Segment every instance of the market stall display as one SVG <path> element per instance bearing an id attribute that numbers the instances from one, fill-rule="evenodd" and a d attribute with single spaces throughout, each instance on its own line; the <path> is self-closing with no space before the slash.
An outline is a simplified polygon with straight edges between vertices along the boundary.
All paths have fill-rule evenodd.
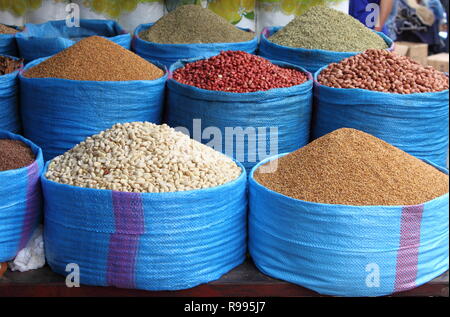
<path id="1" fill-rule="evenodd" d="M 127 49 L 130 49 L 131 41 L 131 35 L 126 32 L 117 22 L 110 20 L 90 20 L 80 19 L 80 27 L 73 27 L 66 24 L 66 20 L 61 20 L 51 21 L 40 24 L 25 24 L 24 30 L 16 35 L 17 44 L 20 55 L 27 62 L 40 58 L 51 56 L 73 45 L 81 39 L 92 36 L 102 36 L 122 46 Z"/>
<path id="2" fill-rule="evenodd" d="M 284 27 L 270 27 L 263 30 L 258 54 L 269 59 L 281 60 L 304 67 L 309 71 L 314 73 L 320 68 L 331 63 L 334 63 L 368 49 L 392 49 L 393 41 L 381 33 L 372 31 L 351 16 L 336 10 L 322 6 L 317 6 L 311 8 Z"/>
<path id="3" fill-rule="evenodd" d="M 94 36 L 82 40 L 65 50 L 49 58 L 39 59 L 29 63 L 19 75 L 21 112 L 24 135 L 42 147 L 45 161 L 63 153 L 89 136 L 99 132 L 115 124 L 139 120 L 160 123 L 162 114 L 165 83 L 167 76 L 163 70 L 120 46 L 102 37 Z"/>
<path id="4" fill-rule="evenodd" d="M 449 113 L 448 76 L 430 67 L 425 67 L 407 57 L 401 56 L 382 50 L 369 50 L 364 53 L 325 67 L 315 74 L 315 92 L 316 102 L 312 133 L 313 138 L 317 138 L 339 128 L 347 127 L 361 130 L 380 138 L 389 143 L 417 157 L 429 160 L 441 166 L 446 166 L 448 147 L 448 117 Z"/>
<path id="5" fill-rule="evenodd" d="M 181 61 L 173 65 L 170 70 L 174 77 L 168 80 L 165 121 L 171 126 L 185 129 L 197 140 L 215 147 L 215 149 L 232 157 L 241 162 L 248 171 L 261 160 L 280 151 L 291 151 L 308 143 L 312 106 L 312 76 L 299 67 L 278 61 L 271 62 L 263 58 L 243 52 L 227 51 L 207 59 Z M 205 131 L 196 125 L 197 122 L 204 127 Z M 212 126 L 214 130 L 206 129 Z"/>
<path id="6" fill-rule="evenodd" d="M 153 24 L 147 24 L 141 25 L 135 30 L 133 44 L 133 50 L 142 57 L 152 62 L 157 62 L 162 63 L 169 67 L 178 60 L 199 57 L 208 57 L 216 55 L 225 50 L 244 51 L 250 53 L 255 53 L 258 45 L 258 40 L 255 33 L 245 30 L 238 29 L 223 18 L 209 10 L 196 5 L 184 5 L 171 12 Z"/>
<path id="7" fill-rule="evenodd" d="M 246 174 L 242 165 L 166 126 L 142 122 L 134 122 L 117 125 L 86 140 L 62 156 L 56 158 L 48 164 L 42 179 L 45 202 L 45 248 L 47 260 L 53 271 L 66 275 L 65 264 L 76 263 L 80 266 L 82 284 L 157 290 L 175 290 L 193 287 L 216 279 L 244 261 L 246 249 Z M 70 172 L 71 166 L 77 166 L 77 160 L 81 163 L 77 173 Z M 95 188 L 113 188 L 113 190 Z"/>
<path id="8" fill-rule="evenodd" d="M 304 286 L 323 294 L 345 296 L 379 296 L 410 289 L 425 283 L 448 270 L 448 171 L 429 162 L 422 161 L 381 140 L 363 132 L 352 129 L 339 129 L 316 140 L 293 153 L 270 158 L 262 162 L 251 171 L 249 182 L 249 249 L 257 267 L 265 274 Z M 373 280 L 369 273 L 373 270 L 379 272 L 378 279 L 375 274 Z"/>
<path id="9" fill-rule="evenodd" d="M 21 127 L 18 104 L 18 81 L 17 77 L 20 69 L 23 65 L 23 61 L 12 56 L 0 55 L 0 130 L 4 130 L 16 133 L 20 131 Z"/>
<path id="10" fill-rule="evenodd" d="M 13 259 L 21 249 L 25 247 L 37 227 L 41 212 L 41 196 L 39 179 L 44 166 L 42 151 L 35 145 L 21 136 L 0 130 L 0 180 L 2 184 L 7 184 L 7 186 L 0 186 L 0 262 L 8 261 Z"/>

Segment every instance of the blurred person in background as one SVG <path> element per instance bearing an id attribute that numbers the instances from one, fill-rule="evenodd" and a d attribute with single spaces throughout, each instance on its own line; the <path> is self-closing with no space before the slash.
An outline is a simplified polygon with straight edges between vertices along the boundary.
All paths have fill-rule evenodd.
<path id="1" fill-rule="evenodd" d="M 392 12 L 394 5 L 395 0 L 350 0 L 349 5 L 349 14 L 355 18 L 368 27 L 380 32 L 382 32 L 388 35 L 388 29 L 386 24 Z M 378 5 L 379 9 L 375 18 L 375 25 L 371 26 L 369 21 L 371 16 L 375 12 L 371 8 L 372 4 Z"/>

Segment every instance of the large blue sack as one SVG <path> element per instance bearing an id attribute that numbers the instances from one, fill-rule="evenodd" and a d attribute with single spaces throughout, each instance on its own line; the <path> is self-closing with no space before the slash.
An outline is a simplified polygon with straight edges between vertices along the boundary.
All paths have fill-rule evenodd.
<path id="1" fill-rule="evenodd" d="M 18 51 L 16 43 L 16 34 L 0 34 L 0 55 L 18 56 Z M 12 28 L 17 29 L 17 27 L 8 25 L 8 27 Z"/>
<path id="2" fill-rule="evenodd" d="M 24 135 L 42 148 L 45 161 L 49 160 L 65 152 L 88 137 L 110 128 L 115 124 L 137 121 L 147 121 L 159 124 L 161 120 L 163 108 L 165 83 L 167 78 L 167 73 L 161 78 L 150 81 L 145 80 L 133 81 L 82 81 L 54 78 L 25 78 L 22 73 L 48 58 L 42 58 L 29 63 L 19 75 L 21 113 Z"/>
<path id="3" fill-rule="evenodd" d="M 193 44 L 162 44 L 150 42 L 142 39 L 138 36 L 141 32 L 151 27 L 155 23 L 150 23 L 148 24 L 142 24 L 136 28 L 132 42 L 132 48 L 134 52 L 143 58 L 151 62 L 157 62 L 169 67 L 176 62 L 183 59 L 189 59 L 197 57 L 209 57 L 217 55 L 222 51 L 232 50 L 235 51 L 242 51 L 253 54 L 257 51 L 258 43 L 258 39 L 256 35 L 253 40 L 249 41 L 234 43 L 215 43 Z"/>
<path id="4" fill-rule="evenodd" d="M 283 27 L 268 27 L 263 30 L 261 35 L 258 55 L 270 59 L 279 60 L 303 67 L 310 72 L 314 73 L 320 68 L 329 64 L 338 62 L 346 58 L 359 54 L 361 52 L 336 52 L 317 49 L 311 49 L 295 48 L 279 45 L 271 42 L 268 38 Z M 380 32 L 377 32 L 385 41 L 389 48 L 389 50 L 393 50 L 394 42 L 384 34 Z"/>
<path id="5" fill-rule="evenodd" d="M 211 91 L 180 83 L 173 79 L 169 79 L 167 85 L 165 120 L 169 126 L 186 133 L 196 140 L 212 147 L 216 150 L 225 154 L 241 162 L 248 171 L 258 162 L 267 157 L 280 153 L 294 150 L 305 145 L 309 142 L 312 107 L 312 90 L 313 84 L 311 74 L 307 73 L 309 80 L 303 84 L 285 88 L 279 88 L 256 92 L 246 93 L 234 93 L 219 91 Z M 198 59 L 179 61 L 171 67 L 170 74 L 182 66 Z M 276 65 L 295 69 L 305 72 L 302 68 L 284 62 L 272 61 Z"/>
<path id="6" fill-rule="evenodd" d="M 4 262 L 12 260 L 20 250 L 24 248 L 30 239 L 40 220 L 42 204 L 40 178 L 44 165 L 42 153 L 41 149 L 21 136 L 0 130 L 0 139 L 4 139 L 19 140 L 28 145 L 36 156 L 36 160 L 29 166 L 14 170 L 0 171 L 0 262 Z"/>
<path id="7" fill-rule="evenodd" d="M 26 24 L 24 30 L 16 35 L 17 44 L 21 57 L 25 59 L 25 63 L 36 59 L 53 55 L 71 46 L 81 39 L 87 37 L 96 35 L 105 37 L 129 50 L 131 43 L 131 35 L 124 30 L 117 22 L 110 20 L 98 20 L 80 19 L 80 27 L 68 27 L 65 20 L 50 21 L 42 24 Z"/>
<path id="8" fill-rule="evenodd" d="M 335 205 L 315 203 L 294 199 L 268 189 L 255 181 L 253 174 L 257 168 L 275 157 L 262 162 L 253 169 L 249 177 L 249 249 L 256 266 L 267 275 L 306 287 L 322 294 L 342 296 L 380 296 L 411 289 L 427 282 L 447 271 L 449 267 L 449 193 L 421 205 L 409 206 L 357 206 Z M 446 175 L 448 171 L 427 161 Z"/>
<path id="9" fill-rule="evenodd" d="M 18 96 L 19 92 L 18 87 L 18 79 L 19 69 L 9 74 L 0 75 L 0 130 L 6 130 L 14 133 L 18 133 L 21 129 L 21 126 L 19 112 Z M 12 56 L 4 55 L 0 54 L 0 56 L 7 57 L 18 61 L 18 58 Z"/>
<path id="10" fill-rule="evenodd" d="M 51 269 L 57 273 L 67 275 L 66 264 L 76 263 L 80 270 L 80 282 L 83 284 L 152 290 L 176 290 L 189 288 L 218 279 L 224 274 L 243 262 L 246 254 L 247 203 L 246 188 L 247 177 L 244 170 L 239 178 L 224 185 L 207 189 L 167 193 L 131 193 L 83 188 L 55 183 L 42 176 L 43 191 L 45 199 L 45 221 L 44 236 L 46 257 Z"/>
<path id="11" fill-rule="evenodd" d="M 448 147 L 448 140 L 449 128 L 448 124 L 449 108 L 449 90 L 439 92 L 429 93 L 399 94 L 388 93 L 358 89 L 348 89 L 327 87 L 318 83 L 317 78 L 324 67 L 315 74 L 314 93 L 315 100 L 312 127 L 312 137 L 315 139 L 343 127 L 361 130 L 377 137 L 391 144 L 416 157 L 429 160 L 441 166 L 446 166 Z"/>

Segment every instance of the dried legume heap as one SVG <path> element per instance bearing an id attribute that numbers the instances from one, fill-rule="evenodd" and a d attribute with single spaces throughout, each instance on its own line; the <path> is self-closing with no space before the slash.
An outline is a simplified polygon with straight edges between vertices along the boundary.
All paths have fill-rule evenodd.
<path id="1" fill-rule="evenodd" d="M 255 37 L 254 33 L 241 30 L 237 28 L 222 17 L 209 10 L 197 5 L 185 5 L 179 7 L 160 19 L 150 28 L 144 31 L 139 34 L 140 38 L 152 42 L 163 44 L 182 44 L 205 43 L 229 43 L 249 41 Z"/>
<path id="2" fill-rule="evenodd" d="M 0 139 L 0 172 L 10 170 L 17 169 L 28 166 L 35 161 L 35 156 L 31 149 L 24 143 L 19 140 L 4 139 Z"/>
<path id="3" fill-rule="evenodd" d="M 1 56 L 0 57 L 0 75 L 3 75 L 11 73 L 19 69 L 21 66 L 23 62 L 23 60 L 15 60 L 7 57 Z"/>
<path id="4" fill-rule="evenodd" d="M 435 168 L 391 145 L 369 134 L 353 129 L 344 128 L 337 130 L 318 139 L 296 151 L 278 159 L 275 166 L 267 165 L 275 170 L 265 169 L 270 173 L 262 173 L 261 166 L 254 174 L 256 181 L 268 188 L 291 197 L 311 202 L 334 204 L 357 205 L 414 205 L 424 203 L 447 193 L 449 181 L 448 176 Z"/>
<path id="5" fill-rule="evenodd" d="M 0 25 L 0 34 L 14 34 L 19 32 L 19 31 L 13 28 L 11 28 L 5 25 L 1 24 Z"/>
<path id="6" fill-rule="evenodd" d="M 447 76 L 443 73 L 436 70 L 430 66 L 425 67 L 408 57 L 402 56 L 383 50 L 368 50 L 361 54 L 345 59 L 338 63 L 331 64 L 325 69 L 321 73 L 318 78 L 319 83 L 330 87 L 339 88 L 358 88 L 376 91 L 403 94 L 434 92 L 445 90 L 449 88 L 449 81 Z"/>
<path id="7" fill-rule="evenodd" d="M 369 49 L 386 49 L 388 44 L 378 35 L 366 27 L 360 22 L 349 15 L 339 11 L 323 6 L 314 6 L 303 14 L 297 17 L 269 38 L 272 42 L 280 45 L 297 48 L 313 49 L 317 49 L 340 52 L 360 52 Z"/>
<path id="8" fill-rule="evenodd" d="M 30 78 L 58 78 L 75 80 L 98 81 L 121 81 L 144 80 L 153 80 L 161 77 L 165 74 L 162 70 L 137 55 L 115 43 L 105 38 L 97 36 L 93 36 L 81 40 L 75 44 L 26 71 L 24 76 Z"/>
<path id="9" fill-rule="evenodd" d="M 166 125 L 157 125 L 146 122 L 133 122 L 135 123 L 116 124 L 110 129 L 88 138 L 83 142 L 67 152 L 51 161 L 46 176 L 49 180 L 61 183 L 82 187 L 130 192 L 149 192 L 153 193 L 183 191 L 215 187 L 226 183 L 238 178 L 242 171 L 231 159 L 207 146 L 191 139 L 183 133 L 178 132 Z"/>
<path id="10" fill-rule="evenodd" d="M 301 84 L 307 81 L 307 77 L 304 73 L 294 69 L 284 68 L 271 63 L 266 59 L 240 51 L 225 51 L 216 56 L 187 64 L 185 67 L 177 69 L 173 74 L 173 78 L 181 83 L 204 89 L 237 93 L 244 93 L 268 90 L 274 88 L 283 88 Z"/>

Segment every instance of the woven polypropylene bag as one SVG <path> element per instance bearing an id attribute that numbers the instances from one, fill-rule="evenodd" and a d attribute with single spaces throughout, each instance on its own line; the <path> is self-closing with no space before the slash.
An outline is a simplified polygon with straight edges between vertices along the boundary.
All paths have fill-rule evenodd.
<path id="1" fill-rule="evenodd" d="M 317 49 L 313 49 L 295 48 L 284 46 L 271 42 L 268 38 L 282 28 L 280 27 L 269 27 L 264 29 L 261 35 L 259 50 L 258 55 L 271 59 L 283 61 L 303 67 L 310 72 L 314 73 L 320 68 L 329 64 L 338 62 L 346 58 L 359 54 L 361 52 L 336 52 Z M 394 42 L 381 32 L 375 32 L 385 40 L 389 50 L 393 50 Z"/>
<path id="2" fill-rule="evenodd" d="M 264 274 L 306 287 L 322 294 L 344 296 L 379 296 L 407 290 L 424 284 L 448 270 L 449 264 L 448 219 L 449 193 L 423 204 L 412 206 L 356 206 L 321 204 L 294 199 L 273 191 L 261 185 L 254 179 L 253 174 L 257 168 L 275 157 L 262 162 L 253 169 L 249 177 L 249 251 L 256 265 Z M 448 174 L 447 170 L 430 163 L 439 170 Z"/>
<path id="3" fill-rule="evenodd" d="M 134 52 L 143 58 L 151 62 L 157 62 L 165 65 L 169 67 L 176 62 L 183 59 L 189 59 L 199 57 L 210 57 L 218 54 L 222 51 L 232 50 L 235 51 L 242 51 L 253 54 L 257 51 L 258 43 L 258 38 L 255 36 L 252 40 L 248 41 L 233 43 L 213 43 L 191 44 L 161 44 L 147 41 L 140 38 L 139 34 L 143 31 L 150 28 L 154 23 L 150 23 L 148 24 L 143 24 L 136 28 L 132 42 L 132 48 Z"/>
<path id="4" fill-rule="evenodd" d="M 222 143 L 214 148 L 240 161 L 248 171 L 259 161 L 269 156 L 284 152 L 292 151 L 309 143 L 310 126 L 312 107 L 312 89 L 313 85 L 311 74 L 307 73 L 309 80 L 302 84 L 286 88 L 278 88 L 262 91 L 247 93 L 234 93 L 219 91 L 211 91 L 180 83 L 173 79 L 169 79 L 167 85 L 165 121 L 173 128 L 186 128 L 192 138 L 206 144 Z M 170 74 L 182 66 L 198 59 L 192 59 L 178 62 L 171 67 Z M 303 68 L 282 62 L 272 61 L 273 63 L 282 67 L 293 68 L 305 72 Z M 233 130 L 237 133 L 243 132 L 243 139 L 235 134 L 228 131 Z M 210 131 L 217 128 L 220 136 Z M 202 130 L 198 131 L 197 123 L 201 125 Z"/>
<path id="5" fill-rule="evenodd" d="M 18 51 L 16 43 L 16 34 L 0 34 L 0 55 L 18 56 Z M 17 27 L 13 26 L 7 26 L 12 28 L 17 29 Z"/>
<path id="6" fill-rule="evenodd" d="M 317 79 L 320 73 L 325 68 L 321 68 L 314 76 L 314 95 L 315 99 L 312 126 L 312 137 L 316 139 L 337 129 L 346 127 L 361 130 L 377 137 L 391 144 L 416 157 L 429 160 L 441 166 L 446 166 L 448 147 L 448 141 L 449 127 L 448 123 L 449 109 L 449 90 L 439 92 L 427 93 L 401 94 L 388 93 L 359 89 L 348 89 L 327 87 L 318 83 Z"/>
<path id="7" fill-rule="evenodd" d="M 238 179 L 220 186 L 207 189 L 167 193 L 131 193 L 83 188 L 55 183 L 42 176 L 43 191 L 45 199 L 45 225 L 44 234 L 46 257 L 51 269 L 60 274 L 66 274 L 66 264 L 74 263 L 79 265 L 81 284 L 153 290 L 174 290 L 190 288 L 200 284 L 215 280 L 244 261 L 246 250 L 246 214 L 247 206 L 245 170 L 240 166 L 244 171 Z"/>
<path id="8" fill-rule="evenodd" d="M 21 112 L 24 135 L 42 148 L 46 161 L 62 154 L 90 136 L 110 128 L 115 124 L 137 121 L 148 121 L 157 124 L 161 123 L 163 107 L 165 83 L 167 78 L 167 74 L 155 80 L 117 81 L 83 81 L 52 78 L 25 78 L 22 73 L 46 59 L 42 58 L 29 63 L 19 75 Z"/>
<path id="9" fill-rule="evenodd" d="M 80 19 L 80 27 L 71 27 L 66 25 L 66 20 L 51 21 L 40 24 L 26 24 L 23 31 L 16 35 L 17 44 L 21 57 L 25 59 L 25 63 L 36 59 L 53 55 L 71 46 L 81 39 L 87 37 L 95 35 L 105 37 L 129 50 L 131 43 L 131 35 L 124 30 L 117 22 L 110 20 L 98 20 Z"/>
<path id="10" fill-rule="evenodd" d="M 31 142 L 20 136 L 4 131 L 0 130 L 0 139 L 20 140 L 30 147 L 36 156 L 36 160 L 29 166 L 14 170 L 0 171 L 0 262 L 8 261 L 13 259 L 21 249 L 25 247 L 37 227 L 41 214 L 41 199 L 40 176 L 44 166 L 43 158 L 41 149 Z"/>
<path id="11" fill-rule="evenodd" d="M 0 78 L 0 130 L 6 130 L 15 133 L 19 132 L 21 129 L 21 125 L 19 113 L 18 94 L 19 94 L 18 87 L 18 81 L 17 77 L 19 72 L 19 69 L 9 74 L 1 75 Z M 0 55 L 0 56 L 18 60 L 18 58 L 6 55 Z"/>

